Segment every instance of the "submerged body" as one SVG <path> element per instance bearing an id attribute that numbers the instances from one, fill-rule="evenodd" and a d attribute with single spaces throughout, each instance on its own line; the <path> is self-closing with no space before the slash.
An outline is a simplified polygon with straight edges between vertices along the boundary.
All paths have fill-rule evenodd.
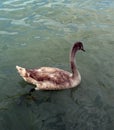
<path id="1" fill-rule="evenodd" d="M 70 88 L 74 87 L 80 84 L 81 80 L 81 77 L 79 72 L 76 66 L 74 61 L 75 55 L 78 50 L 81 50 L 86 51 L 83 48 L 83 44 L 80 42 L 76 42 L 73 46 L 71 50 L 70 57 L 70 61 L 71 69 L 72 73 L 65 71 L 61 69 L 50 67 L 42 67 L 38 69 L 27 69 L 17 66 L 16 67 L 16 68 L 18 71 L 20 75 L 23 79 L 29 83 L 31 83 L 35 85 L 36 85 L 35 90 L 58 90 Z"/>

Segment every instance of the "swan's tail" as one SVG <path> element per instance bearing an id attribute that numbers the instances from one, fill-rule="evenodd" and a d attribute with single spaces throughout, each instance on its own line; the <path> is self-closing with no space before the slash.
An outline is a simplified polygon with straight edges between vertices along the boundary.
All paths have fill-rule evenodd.
<path id="1" fill-rule="evenodd" d="M 16 68 L 17 70 L 20 75 L 20 76 L 25 77 L 27 76 L 27 72 L 26 69 L 19 66 L 16 66 Z"/>
<path id="2" fill-rule="evenodd" d="M 20 75 L 21 77 L 22 75 L 22 77 L 26 82 L 31 83 L 35 85 L 37 84 L 37 81 L 34 79 L 30 77 L 30 73 L 27 71 L 30 71 L 26 69 L 19 66 L 16 66 L 16 68 L 18 72 Z"/>

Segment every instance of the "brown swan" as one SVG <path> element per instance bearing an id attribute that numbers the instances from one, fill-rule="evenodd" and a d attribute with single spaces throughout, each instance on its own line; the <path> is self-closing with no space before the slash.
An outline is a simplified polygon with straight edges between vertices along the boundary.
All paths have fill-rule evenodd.
<path id="1" fill-rule="evenodd" d="M 37 86 L 29 92 L 31 92 L 35 90 L 58 90 L 70 88 L 75 87 L 80 84 L 81 80 L 81 77 L 79 72 L 77 68 L 74 59 L 75 61 L 75 55 L 78 50 L 80 50 L 85 51 L 83 47 L 83 46 L 82 42 L 75 42 L 73 46 L 70 53 L 70 64 L 72 73 L 65 71 L 61 69 L 49 67 L 43 67 L 36 69 L 27 69 L 17 66 L 16 67 L 16 68 L 18 71 L 20 75 L 23 79 L 29 83 L 31 83 L 35 85 Z"/>

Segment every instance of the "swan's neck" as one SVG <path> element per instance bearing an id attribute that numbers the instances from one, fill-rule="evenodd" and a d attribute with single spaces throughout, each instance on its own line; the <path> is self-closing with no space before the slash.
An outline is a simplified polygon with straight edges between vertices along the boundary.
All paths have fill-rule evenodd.
<path id="1" fill-rule="evenodd" d="M 79 74 L 75 61 L 75 58 L 76 52 L 79 50 L 75 47 L 73 47 L 71 51 L 70 58 L 70 62 L 72 74 L 73 79 L 74 78 L 76 78 Z"/>

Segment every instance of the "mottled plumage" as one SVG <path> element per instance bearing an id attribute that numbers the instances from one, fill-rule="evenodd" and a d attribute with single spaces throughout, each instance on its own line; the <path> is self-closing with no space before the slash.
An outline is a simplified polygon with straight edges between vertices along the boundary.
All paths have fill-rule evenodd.
<path id="1" fill-rule="evenodd" d="M 43 67 L 36 69 L 27 69 L 17 66 L 16 67 L 18 71 L 25 81 L 26 81 L 35 85 L 36 85 L 35 89 L 38 90 L 58 90 L 70 88 L 77 86 L 80 82 L 81 81 L 81 77 L 80 74 L 77 69 L 74 61 L 75 54 L 77 51 L 78 50 L 83 50 L 84 52 L 83 45 L 81 42 L 78 42 L 74 44 L 71 51 L 70 56 L 70 60 L 72 73 L 65 71 L 61 69 L 49 67 Z"/>

